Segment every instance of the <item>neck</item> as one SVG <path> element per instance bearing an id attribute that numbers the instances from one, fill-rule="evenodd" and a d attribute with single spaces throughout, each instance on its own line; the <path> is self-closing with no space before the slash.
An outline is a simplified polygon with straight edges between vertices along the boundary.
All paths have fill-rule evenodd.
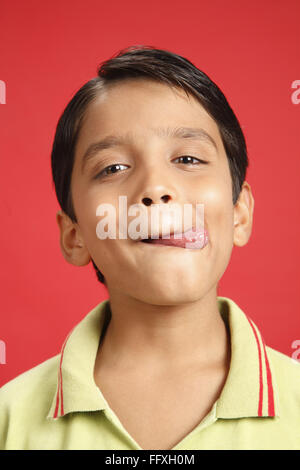
<path id="1" fill-rule="evenodd" d="M 110 298 L 109 302 L 112 316 L 99 348 L 95 367 L 113 367 L 115 371 L 145 370 L 159 373 L 171 369 L 176 370 L 195 365 L 205 368 L 210 367 L 228 367 L 230 355 L 230 338 L 229 333 L 218 309 L 216 288 L 203 297 L 193 302 L 174 305 L 152 305 L 131 297 L 125 296 L 114 290 L 109 290 Z"/>

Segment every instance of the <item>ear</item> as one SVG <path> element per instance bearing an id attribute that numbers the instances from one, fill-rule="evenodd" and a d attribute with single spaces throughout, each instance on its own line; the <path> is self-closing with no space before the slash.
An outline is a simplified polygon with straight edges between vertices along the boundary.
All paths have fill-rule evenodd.
<path id="1" fill-rule="evenodd" d="M 85 265 L 89 263 L 91 258 L 80 233 L 80 230 L 77 223 L 72 222 L 72 220 L 61 210 L 59 210 L 56 215 L 56 220 L 60 230 L 60 245 L 62 253 L 67 262 L 74 265 L 81 266 Z"/>
<path id="2" fill-rule="evenodd" d="M 234 211 L 233 242 L 235 246 L 244 246 L 248 241 L 250 237 L 252 230 L 253 219 L 254 205 L 254 200 L 251 189 L 250 185 L 245 181 L 242 186 L 239 198 L 234 207 Z"/>

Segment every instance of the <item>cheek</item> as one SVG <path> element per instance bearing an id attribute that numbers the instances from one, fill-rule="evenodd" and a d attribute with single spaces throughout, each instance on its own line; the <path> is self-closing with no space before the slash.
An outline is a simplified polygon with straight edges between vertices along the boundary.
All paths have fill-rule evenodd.
<path id="1" fill-rule="evenodd" d="M 219 256 L 226 256 L 227 253 L 231 251 L 233 244 L 233 216 L 234 216 L 232 200 L 232 193 L 228 189 L 228 185 L 221 182 L 219 184 L 205 192 L 204 209 L 204 217 L 207 228 L 211 237 L 211 241 Z"/>
<path id="2" fill-rule="evenodd" d="M 82 235 L 89 251 L 93 251 L 93 246 L 102 240 L 98 240 L 96 230 L 97 224 L 100 218 L 96 215 L 97 207 L 101 203 L 98 198 L 89 191 L 83 188 L 82 189 L 78 188 L 78 194 L 80 194 L 80 197 L 73 197 L 74 204 L 78 222 L 80 229 Z"/>
<path id="3" fill-rule="evenodd" d="M 204 205 L 204 214 L 205 220 L 210 219 L 210 222 L 214 225 L 219 223 L 223 225 L 224 221 L 229 220 L 233 215 L 232 193 L 230 183 L 226 178 L 222 178 L 215 178 L 207 179 L 203 184 L 200 195 L 198 194 L 200 203 L 201 201 Z"/>
<path id="4" fill-rule="evenodd" d="M 119 201 L 106 193 L 106 197 L 104 201 L 103 195 L 99 195 L 99 191 L 86 191 L 85 196 L 78 201 L 78 219 L 82 235 L 85 241 L 88 250 L 93 259 L 100 262 L 103 266 L 115 264 L 116 259 L 120 258 L 124 247 L 123 240 L 118 240 L 110 238 L 101 239 L 100 234 L 111 231 L 108 237 L 114 237 L 118 238 L 119 228 L 119 214 L 118 205 Z M 101 209 L 101 213 L 96 211 Z"/>

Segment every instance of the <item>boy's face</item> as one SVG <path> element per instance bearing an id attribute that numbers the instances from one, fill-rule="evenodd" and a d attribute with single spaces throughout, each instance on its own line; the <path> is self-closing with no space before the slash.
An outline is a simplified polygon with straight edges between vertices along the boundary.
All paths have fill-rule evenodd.
<path id="1" fill-rule="evenodd" d="M 121 82 L 112 86 L 90 105 L 78 139 L 72 176 L 71 187 L 73 202 L 78 224 L 70 224 L 64 214 L 57 219 L 61 229 L 61 245 L 66 260 L 77 265 L 85 265 L 92 258 L 104 276 L 109 291 L 128 296 L 153 304 L 167 305 L 195 301 L 210 291 L 216 292 L 218 282 L 226 269 L 234 245 L 243 246 L 251 235 L 252 215 L 254 202 L 249 184 L 245 183 L 238 203 L 234 207 L 232 201 L 232 183 L 228 162 L 217 125 L 195 98 L 161 83 L 139 79 Z M 142 204 L 143 197 L 151 199 L 153 204 L 164 204 L 161 196 L 169 195 L 168 204 L 192 204 L 195 217 L 196 204 L 204 203 L 204 228 L 208 231 L 209 241 L 203 249 L 189 249 L 148 244 L 128 238 L 99 240 L 96 233 L 96 226 L 100 219 L 95 213 L 99 204 L 108 203 L 116 208 L 116 226 L 118 235 L 118 218 L 119 196 L 127 196 L 127 209 L 133 204 Z M 154 129 L 178 127 L 199 128 L 205 131 L 216 144 L 207 139 L 165 137 L 154 133 Z M 128 143 L 100 151 L 83 165 L 83 156 L 90 145 L 109 135 L 127 136 Z M 121 165 L 116 172 L 105 175 L 102 170 L 116 164 Z M 194 156 L 187 164 L 181 156 Z M 150 225 L 150 212 L 151 206 L 147 206 Z M 208 163 L 196 162 L 195 157 Z M 128 223 L 134 218 L 129 216 Z"/>

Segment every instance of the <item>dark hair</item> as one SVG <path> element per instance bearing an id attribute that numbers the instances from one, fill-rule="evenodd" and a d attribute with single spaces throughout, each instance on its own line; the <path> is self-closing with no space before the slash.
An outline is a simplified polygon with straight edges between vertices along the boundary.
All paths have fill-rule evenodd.
<path id="1" fill-rule="evenodd" d="M 71 179 L 76 145 L 86 112 L 90 103 L 96 99 L 106 87 L 121 80 L 140 77 L 140 78 L 151 79 L 181 88 L 187 93 L 194 95 L 217 124 L 227 156 L 231 175 L 232 183 L 233 205 L 237 202 L 246 175 L 246 171 L 249 164 L 245 139 L 238 120 L 222 92 L 218 87 L 209 77 L 186 58 L 166 50 L 157 49 L 150 46 L 136 45 L 122 50 L 110 59 L 103 62 L 97 67 L 97 76 L 86 83 L 78 90 L 66 107 L 59 119 L 56 130 L 51 156 L 52 174 L 56 193 L 60 206 L 73 222 L 77 222 L 72 200 L 71 189 Z M 99 281 L 105 284 L 104 276 L 92 260 Z"/>

